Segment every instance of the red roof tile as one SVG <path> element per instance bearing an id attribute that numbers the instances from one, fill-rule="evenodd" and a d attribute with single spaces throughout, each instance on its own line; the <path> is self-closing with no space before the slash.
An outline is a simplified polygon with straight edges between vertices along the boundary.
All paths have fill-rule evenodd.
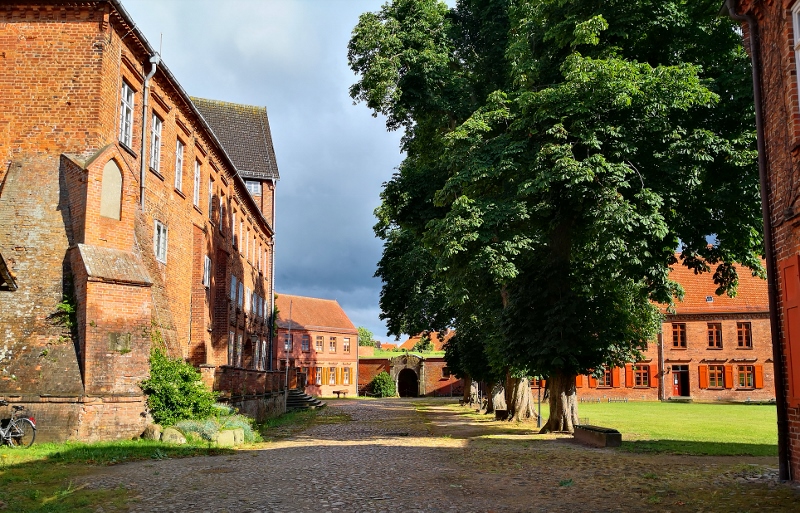
<path id="1" fill-rule="evenodd" d="M 756 312 L 765 312 L 769 310 L 768 295 L 768 289 L 766 280 L 753 276 L 750 270 L 743 266 L 737 266 L 739 281 L 736 297 L 732 298 L 725 294 L 718 296 L 715 292 L 717 286 L 713 280 L 713 265 L 712 272 L 699 274 L 681 264 L 673 264 L 670 274 L 670 279 L 682 285 L 685 291 L 685 295 L 682 301 L 675 301 L 676 314 Z M 662 304 L 662 311 L 667 308 Z M 681 255 L 676 255 L 679 260 Z"/>
<path id="2" fill-rule="evenodd" d="M 278 294 L 276 301 L 279 311 L 277 322 L 279 328 L 289 328 L 290 303 L 291 305 L 291 328 L 299 330 L 315 330 L 357 334 L 357 330 L 336 300 L 331 300 L 283 294 Z"/>
<path id="3" fill-rule="evenodd" d="M 444 344 L 448 341 L 455 335 L 455 331 L 450 330 L 445 333 L 443 340 L 439 338 L 438 333 L 431 333 L 430 336 L 434 351 L 444 351 Z M 420 334 L 410 338 L 400 345 L 401 350 L 402 349 L 412 350 L 415 345 L 421 340 L 421 334 Z"/>

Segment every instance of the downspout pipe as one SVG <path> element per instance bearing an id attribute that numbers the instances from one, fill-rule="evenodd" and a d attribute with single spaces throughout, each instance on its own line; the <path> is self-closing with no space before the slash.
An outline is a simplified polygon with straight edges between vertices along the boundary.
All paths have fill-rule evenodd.
<path id="1" fill-rule="evenodd" d="M 149 95 L 149 82 L 156 72 L 161 59 L 159 54 L 155 53 L 150 57 L 151 69 L 144 79 L 143 88 L 142 117 L 141 129 L 140 174 L 140 208 L 143 212 L 145 204 L 145 183 L 147 164 L 147 156 L 146 152 L 147 146 L 146 136 L 147 122 L 147 115 Z"/>
<path id="2" fill-rule="evenodd" d="M 791 479 L 789 462 L 790 458 L 786 401 L 784 396 L 785 386 L 785 379 L 783 371 L 783 357 L 778 310 L 778 302 L 776 290 L 776 272 L 777 268 L 773 249 L 774 241 L 769 205 L 769 183 L 766 158 L 762 95 L 760 77 L 762 72 L 759 50 L 759 34 L 757 22 L 752 15 L 736 13 L 735 0 L 726 0 L 725 5 L 731 18 L 741 23 L 747 23 L 749 31 L 750 47 L 757 136 L 758 164 L 760 182 L 765 251 L 772 339 L 777 416 L 779 464 L 779 479 L 784 482 Z"/>

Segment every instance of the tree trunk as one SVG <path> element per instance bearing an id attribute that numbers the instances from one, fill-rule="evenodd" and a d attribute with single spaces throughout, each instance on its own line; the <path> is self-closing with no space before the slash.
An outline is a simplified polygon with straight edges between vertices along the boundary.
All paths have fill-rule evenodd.
<path id="1" fill-rule="evenodd" d="M 463 392 L 463 402 L 466 406 L 470 401 L 470 397 L 472 385 L 472 378 L 467 374 L 463 379 L 464 384 L 462 394 Z"/>
<path id="2" fill-rule="evenodd" d="M 574 432 L 574 426 L 579 423 L 576 389 L 576 375 L 572 374 L 559 373 L 552 374 L 548 379 L 547 384 L 549 391 L 549 397 L 550 415 L 548 421 L 541 429 L 540 433 L 553 432 Z"/>
<path id="3" fill-rule="evenodd" d="M 534 403 L 530 387 L 530 382 L 527 377 L 521 378 L 511 377 L 509 373 L 507 376 L 505 389 L 506 393 L 506 402 L 509 421 L 526 421 L 531 419 L 535 419 L 537 415 L 534 408 Z"/>
<path id="4" fill-rule="evenodd" d="M 494 385 L 494 386 L 489 397 L 490 397 L 493 407 L 491 412 L 487 409 L 487 413 L 488 413 L 492 413 L 496 410 L 507 410 L 507 406 L 505 398 L 505 390 L 501 382 Z"/>

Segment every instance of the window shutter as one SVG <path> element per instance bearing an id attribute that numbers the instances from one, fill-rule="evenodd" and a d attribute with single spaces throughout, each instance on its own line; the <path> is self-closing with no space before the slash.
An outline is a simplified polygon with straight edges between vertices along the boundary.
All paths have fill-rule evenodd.
<path id="1" fill-rule="evenodd" d="M 588 379 L 588 386 L 591 388 L 597 388 L 598 383 L 596 378 L 592 376 L 589 376 Z"/>
<path id="2" fill-rule="evenodd" d="M 658 366 L 656 365 L 651 364 L 649 369 L 650 385 L 651 388 L 658 388 Z"/>
<path id="3" fill-rule="evenodd" d="M 759 389 L 764 388 L 764 384 L 763 365 L 754 365 L 755 381 L 755 388 Z"/>
<path id="4" fill-rule="evenodd" d="M 611 376 L 611 383 L 612 387 L 616 387 L 615 388 L 620 386 L 620 370 L 622 370 L 618 367 L 616 367 L 612 369 Z"/>
<path id="5" fill-rule="evenodd" d="M 630 388 L 634 386 L 633 365 L 631 364 L 625 364 L 625 387 Z"/>
<path id="6" fill-rule="evenodd" d="M 322 385 L 327 385 L 329 381 L 329 370 L 327 367 L 323 367 L 323 374 Z"/>
<path id="7" fill-rule="evenodd" d="M 581 388 L 584 386 L 583 383 L 583 377 L 582 375 L 578 375 L 577 377 L 576 375 L 576 388 Z"/>
<path id="8" fill-rule="evenodd" d="M 725 373 L 724 376 L 724 382 L 725 388 L 729 389 L 733 388 L 734 382 L 733 365 L 725 365 L 724 368 Z"/>
<path id="9" fill-rule="evenodd" d="M 546 388 L 546 381 L 547 380 L 543 379 L 541 381 L 541 386 L 543 389 Z"/>
<path id="10" fill-rule="evenodd" d="M 793 255 L 779 264 L 784 315 L 784 326 L 787 366 L 788 374 L 787 378 L 788 384 L 788 407 L 800 407 L 800 255 Z"/>
<path id="11" fill-rule="evenodd" d="M 707 389 L 709 385 L 709 370 L 708 365 L 698 365 L 699 383 L 699 389 Z"/>

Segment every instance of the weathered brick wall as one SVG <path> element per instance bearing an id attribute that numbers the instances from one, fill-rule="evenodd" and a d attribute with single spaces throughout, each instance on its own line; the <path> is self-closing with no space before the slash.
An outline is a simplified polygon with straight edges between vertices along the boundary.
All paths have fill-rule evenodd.
<path id="1" fill-rule="evenodd" d="M 447 362 L 442 358 L 426 358 L 424 362 L 425 384 L 425 395 L 440 397 L 445 396 L 462 396 L 464 384 L 462 380 L 455 377 L 455 375 L 444 372 L 447 367 Z"/>
<path id="2" fill-rule="evenodd" d="M 382 372 L 390 372 L 390 363 L 389 359 L 383 358 L 361 358 L 358 362 L 358 387 L 359 391 L 363 391 L 376 376 Z"/>

